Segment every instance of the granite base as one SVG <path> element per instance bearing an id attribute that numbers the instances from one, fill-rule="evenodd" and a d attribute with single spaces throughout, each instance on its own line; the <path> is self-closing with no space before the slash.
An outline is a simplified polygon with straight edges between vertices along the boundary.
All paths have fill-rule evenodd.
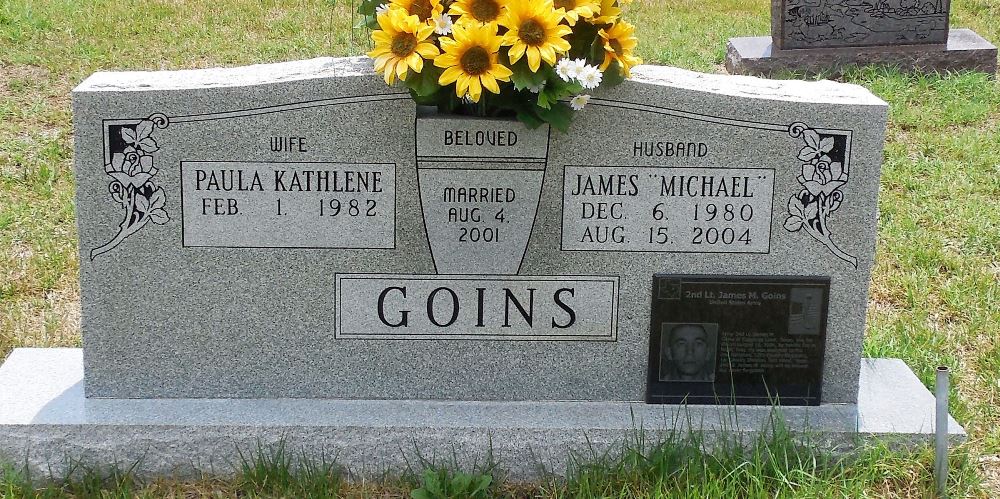
<path id="1" fill-rule="evenodd" d="M 0 460 L 28 468 L 34 477 L 63 477 L 75 463 L 91 468 L 113 465 L 133 467 L 139 476 L 171 476 L 228 475 L 239 468 L 240 455 L 283 442 L 295 455 L 334 460 L 358 478 L 402 471 L 427 459 L 468 468 L 491 457 L 514 480 L 537 478 L 542 471 L 564 473 L 571 453 L 588 457 L 593 452 L 613 452 L 640 427 L 647 441 L 668 438 L 673 429 L 701 431 L 708 443 L 724 434 L 748 439 L 771 427 L 773 409 L 759 406 L 657 406 L 634 402 L 514 402 L 287 399 L 85 399 L 82 354 L 80 349 L 16 349 L 0 368 Z M 863 359 L 858 404 L 780 408 L 787 428 L 833 450 L 846 450 L 871 437 L 892 437 L 907 445 L 929 442 L 933 436 L 934 398 L 901 360 L 893 359 Z M 950 419 L 950 436 L 957 441 L 965 438 L 964 428 Z"/>
<path id="2" fill-rule="evenodd" d="M 936 71 L 940 72 L 970 70 L 995 75 L 997 70 L 997 47 L 970 29 L 951 29 L 947 45 L 905 45 L 882 47 L 863 47 L 780 50 L 773 48 L 771 36 L 733 38 L 727 43 L 726 69 L 731 74 L 771 76 L 781 72 L 789 72 L 838 76 L 848 67 L 881 64 L 897 66 L 904 71 Z"/>

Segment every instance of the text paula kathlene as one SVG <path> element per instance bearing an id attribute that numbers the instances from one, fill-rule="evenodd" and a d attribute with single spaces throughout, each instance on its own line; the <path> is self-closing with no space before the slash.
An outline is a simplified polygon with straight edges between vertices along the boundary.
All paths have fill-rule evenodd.
<path id="1" fill-rule="evenodd" d="M 232 169 L 194 169 L 195 191 L 238 192 L 262 191 L 290 192 L 383 193 L 383 176 L 381 171 L 369 171 L 334 169 L 277 169 L 270 172 L 263 172 L 256 170 Z"/>

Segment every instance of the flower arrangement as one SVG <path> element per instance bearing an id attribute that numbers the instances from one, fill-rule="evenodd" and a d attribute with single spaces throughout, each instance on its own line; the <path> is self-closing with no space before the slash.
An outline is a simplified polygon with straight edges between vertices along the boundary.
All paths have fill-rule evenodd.
<path id="1" fill-rule="evenodd" d="M 548 123 L 563 132 L 567 129 L 574 113 L 586 105 L 594 88 L 619 84 L 641 60 L 633 54 L 637 43 L 633 26 L 622 19 L 621 5 L 629 0 L 362 0 L 358 9 L 371 33 L 373 48 L 368 54 L 374 61 L 374 67 L 390 85 L 398 81 L 407 87 L 417 104 L 436 106 L 440 111 L 488 116 L 513 115 L 532 128 Z"/>

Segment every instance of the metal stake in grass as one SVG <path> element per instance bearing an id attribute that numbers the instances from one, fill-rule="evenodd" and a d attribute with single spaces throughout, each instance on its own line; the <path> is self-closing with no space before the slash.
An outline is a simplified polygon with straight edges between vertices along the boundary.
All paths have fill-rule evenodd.
<path id="1" fill-rule="evenodd" d="M 935 450 L 935 477 L 938 498 L 947 498 L 948 456 L 948 409 L 949 387 L 949 370 L 947 366 L 939 366 L 936 371 L 935 395 L 936 399 Z"/>

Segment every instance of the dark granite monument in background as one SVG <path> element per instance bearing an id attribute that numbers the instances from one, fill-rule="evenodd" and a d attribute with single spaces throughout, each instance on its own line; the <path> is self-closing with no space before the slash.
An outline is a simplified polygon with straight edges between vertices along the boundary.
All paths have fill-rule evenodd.
<path id="1" fill-rule="evenodd" d="M 829 74 L 838 74 L 846 67 L 873 64 L 897 65 L 904 70 L 933 71 L 949 71 L 972 70 L 992 74 L 996 72 L 997 50 L 993 44 L 969 29 L 949 30 L 950 0 L 772 0 L 771 36 L 735 38 L 728 40 L 726 68 L 732 74 L 771 75 L 780 71 Z"/>

